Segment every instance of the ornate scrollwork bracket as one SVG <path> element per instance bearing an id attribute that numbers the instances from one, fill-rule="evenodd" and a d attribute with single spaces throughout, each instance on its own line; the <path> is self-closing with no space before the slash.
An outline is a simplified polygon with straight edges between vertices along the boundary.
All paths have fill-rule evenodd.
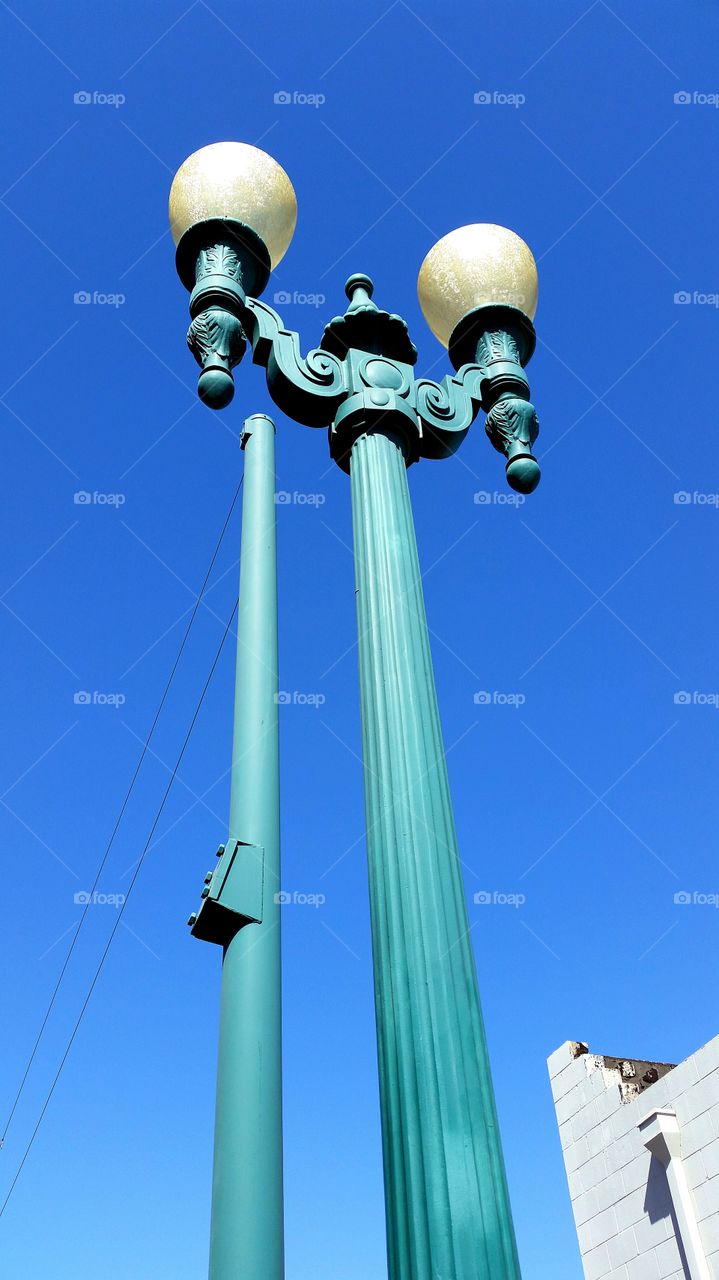
<path id="1" fill-rule="evenodd" d="M 234 389 L 232 370 L 242 359 L 249 338 L 254 362 L 265 368 L 269 392 L 276 405 L 293 420 L 312 427 L 329 427 L 330 454 L 342 469 L 349 471 L 352 448 L 359 435 L 379 431 L 396 435 L 408 465 L 420 458 L 450 457 L 461 444 L 481 408 L 487 414 L 486 431 L 492 445 L 506 456 L 508 484 L 519 492 L 530 493 L 539 482 L 540 471 L 532 450 L 539 428 L 523 369 L 534 351 L 535 335 L 531 320 L 518 308 L 502 304 L 485 305 L 467 313 L 450 337 L 449 355 L 457 373 L 438 382 L 413 376 L 417 353 L 402 317 L 379 308 L 372 300 L 373 284 L 367 275 L 352 275 L 345 286 L 350 306 L 326 325 L 319 346 L 301 355 L 299 334 L 285 327 L 279 314 L 257 296 L 268 282 L 270 266 L 267 250 L 255 232 L 237 221 L 213 219 L 195 224 L 182 237 L 177 250 L 178 273 L 191 293 L 188 344 L 202 369 L 197 392 L 211 408 L 222 408 L 231 400 Z"/>
<path id="2" fill-rule="evenodd" d="M 418 442 L 421 431 L 414 408 L 413 366 L 417 355 L 402 317 L 380 310 L 371 300 L 373 288 L 370 278 L 358 274 L 347 281 L 346 291 L 351 303 L 344 315 L 336 317 L 326 325 L 320 345 L 302 358 L 297 334 L 284 328 L 278 314 L 265 303 L 248 297 L 241 318 L 252 345 L 254 361 L 265 367 L 269 391 L 274 402 L 293 419 L 310 426 L 330 426 L 330 453 L 339 466 L 348 472 L 352 446 L 358 435 L 377 429 L 392 430 L 399 434 L 409 464 L 419 456 Z"/>
<path id="3" fill-rule="evenodd" d="M 416 408 L 423 429 L 422 456 L 429 458 L 443 458 L 451 456 L 459 447 L 466 436 L 481 406 L 481 382 L 483 371 L 477 364 L 468 364 L 461 368 L 457 377 L 446 376 L 440 384 L 427 379 L 419 379 L 416 384 Z"/>
<path id="4" fill-rule="evenodd" d="M 344 362 L 336 355 L 318 348 L 311 349 L 305 357 L 301 356 L 299 334 L 285 328 L 280 316 L 270 306 L 256 298 L 248 297 L 242 312 L 242 320 L 252 347 L 253 361 L 265 368 L 268 388 L 273 401 L 282 411 L 301 424 L 316 427 L 329 426 L 347 392 L 347 384 Z"/>

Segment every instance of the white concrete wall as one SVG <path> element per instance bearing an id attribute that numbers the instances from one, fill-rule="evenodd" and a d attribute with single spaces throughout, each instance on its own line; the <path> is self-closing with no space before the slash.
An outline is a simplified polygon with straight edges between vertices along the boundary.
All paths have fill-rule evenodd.
<path id="1" fill-rule="evenodd" d="M 650 1112 L 663 1108 L 675 1109 L 681 1132 L 681 1152 L 711 1277 L 719 1280 L 719 1036 L 629 1101 L 632 1083 L 623 1084 L 620 1072 L 607 1067 L 603 1057 L 586 1052 L 576 1056 L 577 1044 L 568 1040 L 549 1058 L 548 1065 L 569 1186 L 586 1280 L 690 1280 L 676 1237 L 670 1193 L 663 1167 L 646 1149 L 637 1126 Z"/>

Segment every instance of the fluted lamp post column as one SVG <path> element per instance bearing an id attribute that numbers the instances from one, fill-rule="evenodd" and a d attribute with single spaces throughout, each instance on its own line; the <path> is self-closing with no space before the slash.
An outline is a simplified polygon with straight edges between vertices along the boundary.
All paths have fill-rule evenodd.
<path id="1" fill-rule="evenodd" d="M 407 477 L 407 467 L 421 459 L 447 458 L 459 447 L 481 408 L 492 445 L 505 454 L 508 483 L 526 494 L 540 481 L 532 446 L 539 430 L 524 370 L 535 344 L 536 268 L 529 248 L 514 232 L 489 224 L 473 224 L 450 233 L 429 251 L 419 274 L 420 303 L 432 331 L 447 346 L 455 372 L 438 383 L 413 375 L 417 353 L 402 318 L 375 305 L 371 279 L 356 274 L 347 281 L 348 309 L 327 324 L 318 347 L 301 356 L 298 335 L 285 329 L 278 314 L 259 298 L 269 274 L 276 223 L 268 231 L 267 192 L 275 184 L 274 214 L 287 213 L 289 179 L 270 157 L 242 144 L 224 143 L 201 149 L 185 162 L 174 181 L 170 204 L 180 277 L 192 292 L 189 343 L 202 368 L 198 393 L 212 407 L 224 407 L 232 396 L 232 367 L 239 362 L 249 339 L 254 361 L 265 367 L 270 396 L 287 415 L 304 425 L 329 427 L 330 456 L 350 475 L 354 530 L 367 840 L 390 1280 L 519 1280 L 519 1267 L 479 999 L 438 710 Z M 219 1273 L 261 1280 L 261 1273 L 242 1271 Z"/>

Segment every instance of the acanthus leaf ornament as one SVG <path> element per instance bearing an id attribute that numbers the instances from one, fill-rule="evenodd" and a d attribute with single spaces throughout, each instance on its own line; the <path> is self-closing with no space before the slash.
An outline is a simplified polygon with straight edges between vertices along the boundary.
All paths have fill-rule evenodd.
<path id="1" fill-rule="evenodd" d="M 196 270 L 196 283 L 208 276 L 223 276 L 242 284 L 241 262 L 234 247 L 226 243 L 215 243 L 203 247 L 198 256 Z"/>
<path id="2" fill-rule="evenodd" d="M 516 339 L 511 332 L 500 330 L 491 330 L 483 333 L 478 343 L 477 358 L 490 370 L 492 365 L 501 362 L 520 364 L 520 353 Z"/>
<path id="3" fill-rule="evenodd" d="M 526 399 L 509 394 L 497 400 L 488 413 L 485 425 L 486 434 L 495 448 L 507 457 L 507 480 L 511 487 L 522 493 L 531 493 L 540 481 L 540 469 L 531 450 L 539 431 L 539 422 L 533 405 Z"/>
<path id="4" fill-rule="evenodd" d="M 187 335 L 187 343 L 202 370 L 198 383 L 198 395 L 203 402 L 215 409 L 223 408 L 230 403 L 234 393 L 234 381 L 230 370 L 242 360 L 246 347 L 246 339 L 240 322 L 235 315 L 219 306 L 211 306 L 199 312 L 192 320 Z"/>

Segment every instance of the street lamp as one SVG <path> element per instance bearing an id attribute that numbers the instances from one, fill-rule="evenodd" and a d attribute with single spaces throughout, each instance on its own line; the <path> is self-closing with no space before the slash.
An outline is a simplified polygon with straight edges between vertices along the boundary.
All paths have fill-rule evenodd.
<path id="1" fill-rule="evenodd" d="M 430 329 L 447 348 L 455 373 L 438 382 L 413 376 L 417 354 L 402 317 L 376 307 L 370 277 L 356 273 L 347 281 L 348 309 L 327 324 L 318 347 L 302 356 L 298 337 L 260 297 L 273 265 L 284 255 L 294 229 L 297 208 L 291 183 L 279 165 L 263 152 L 237 142 L 204 147 L 185 161 L 171 185 L 170 212 L 180 278 L 191 292 L 188 343 L 200 366 L 199 395 L 211 408 L 224 408 L 233 395 L 232 371 L 250 343 L 254 362 L 264 366 L 271 397 L 282 411 L 300 424 L 329 428 L 330 455 L 350 477 L 354 526 L 365 797 L 389 1266 L 390 1280 L 518 1280 L 519 1270 L 463 888 L 431 659 L 416 542 L 406 474 L 409 464 L 453 455 L 481 408 L 490 442 L 506 457 L 507 482 L 520 493 L 532 492 L 541 474 L 531 449 L 539 429 L 524 370 L 535 346 L 536 267 L 529 248 L 511 231 L 485 223 L 463 227 L 442 238 L 427 255 L 419 273 L 419 299 Z M 248 1205 L 218 1206 L 213 1193 L 213 1238 L 248 1222 Z M 241 1274 L 237 1264 L 211 1267 L 212 1280 Z M 279 1280 L 280 1272 L 242 1270 L 252 1280 Z"/>

